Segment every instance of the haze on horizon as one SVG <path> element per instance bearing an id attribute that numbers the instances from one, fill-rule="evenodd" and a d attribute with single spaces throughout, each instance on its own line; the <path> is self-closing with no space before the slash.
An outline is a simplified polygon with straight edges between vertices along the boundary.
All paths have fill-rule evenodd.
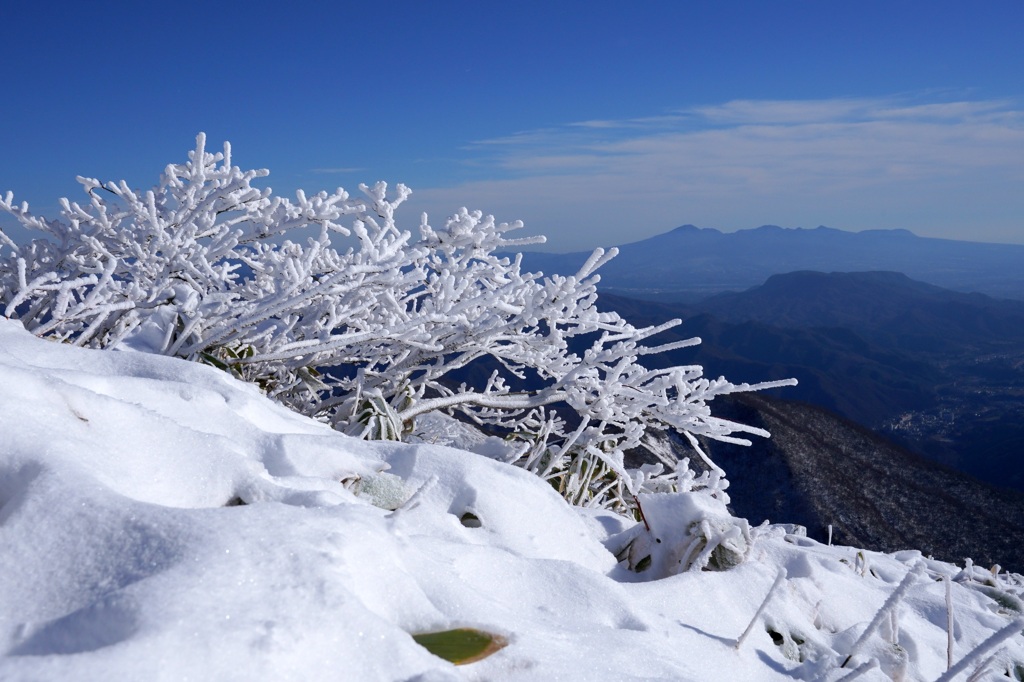
<path id="1" fill-rule="evenodd" d="M 82 200 L 76 174 L 150 187 L 166 164 L 184 161 L 198 131 L 206 131 L 213 150 L 229 139 L 237 165 L 272 170 L 268 185 L 285 194 L 385 181 L 411 185 L 415 194 L 399 215 L 404 228 L 415 230 L 422 210 L 437 224 L 464 204 L 548 236 L 547 250 L 572 251 L 632 242 L 688 224 L 728 231 L 772 224 L 790 228 L 908 229 L 921 236 L 1024 244 L 1024 49 L 1024 4 L 1002 0 L 969 7 L 961 3 L 763 3 L 728 0 L 715 4 L 654 3 L 625 12 L 614 2 L 528 2 L 511 5 L 399 2 L 383 7 L 342 7 L 293 2 L 287 10 L 177 3 L 172 6 L 114 3 L 101 12 L 86 4 L 53 10 L 25 4 L 9 8 L 0 58 L 7 67 L 0 113 L 6 144 L 0 171 L 0 192 L 11 190 L 40 214 L 54 217 L 59 196 Z"/>

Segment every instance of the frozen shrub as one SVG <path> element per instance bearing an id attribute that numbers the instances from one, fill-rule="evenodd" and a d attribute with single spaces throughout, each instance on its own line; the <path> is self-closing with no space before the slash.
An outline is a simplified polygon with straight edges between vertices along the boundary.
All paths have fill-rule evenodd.
<path id="1" fill-rule="evenodd" d="M 728 511 L 723 501 L 704 494 L 671 493 L 667 494 L 641 494 L 637 496 L 643 512 L 643 522 L 626 531 L 618 539 L 617 555 L 631 569 L 654 580 L 691 570 L 726 570 L 745 561 L 751 540 L 749 525 L 746 520 L 734 517 Z"/>
<path id="2" fill-rule="evenodd" d="M 288 200 L 251 184 L 269 172 L 232 166 L 230 145 L 221 153 L 208 153 L 202 134 L 187 163 L 167 165 L 158 185 L 143 193 L 125 184 L 78 177 L 89 199 L 81 204 L 63 199 L 60 219 L 37 218 L 8 191 L 0 207 L 40 238 L 19 245 L 0 230 L 0 307 L 35 334 L 82 346 L 144 350 L 212 364 L 259 386 L 278 401 L 347 433 L 364 437 L 399 439 L 408 434 L 417 415 L 440 410 L 504 434 L 518 444 L 516 463 L 550 480 L 571 502 L 627 509 L 641 490 L 724 489 L 720 470 L 698 449 L 696 435 L 742 443 L 732 433 L 767 433 L 712 416 L 706 403 L 718 395 L 790 384 L 786 381 L 751 386 L 706 379 L 697 365 L 651 370 L 640 364 L 641 357 L 700 342 L 696 339 L 652 348 L 642 343 L 679 322 L 637 329 L 616 314 L 597 311 L 596 270 L 616 253 L 597 250 L 574 276 L 547 276 L 522 271 L 520 258 L 500 255 L 506 250 L 543 239 L 507 239 L 522 223 L 496 223 L 493 217 L 462 209 L 437 229 L 423 215 L 417 240 L 396 225 L 395 212 L 411 192 L 404 186 L 360 186 L 361 195 L 354 198 L 342 189 Z M 626 471 L 622 453 L 644 445 L 647 426 L 669 427 L 686 435 L 710 470 L 697 480 L 683 463 L 661 454 L 664 465 Z M 452 373 L 487 359 L 496 369 L 481 386 L 455 385 Z M 538 390 L 511 390 L 510 383 L 527 375 L 544 386 Z M 551 407 L 575 411 L 572 429 Z M 582 355 L 569 349 L 572 342 L 584 344 Z"/>

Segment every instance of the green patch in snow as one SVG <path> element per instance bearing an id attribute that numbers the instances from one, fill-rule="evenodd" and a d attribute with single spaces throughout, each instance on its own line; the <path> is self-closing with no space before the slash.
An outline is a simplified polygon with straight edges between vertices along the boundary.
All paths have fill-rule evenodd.
<path id="1" fill-rule="evenodd" d="M 506 646 L 508 642 L 504 637 L 472 628 L 461 628 L 445 631 L 412 635 L 413 639 L 431 653 L 456 665 L 463 665 L 481 660 L 489 656 Z"/>

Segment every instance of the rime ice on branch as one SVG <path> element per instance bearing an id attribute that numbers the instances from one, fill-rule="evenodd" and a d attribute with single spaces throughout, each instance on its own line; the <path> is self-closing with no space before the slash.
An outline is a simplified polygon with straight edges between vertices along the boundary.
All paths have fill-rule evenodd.
<path id="1" fill-rule="evenodd" d="M 386 183 L 360 187 L 360 198 L 341 190 L 287 200 L 250 184 L 269 172 L 233 167 L 228 143 L 222 153 L 207 153 L 202 133 L 187 163 L 167 166 L 157 187 L 141 193 L 125 184 L 78 177 L 89 198 L 83 205 L 63 198 L 60 220 L 37 218 L 8 191 L 0 207 L 42 238 L 18 245 L 0 230 L 0 305 L 5 316 L 16 319 L 35 334 L 82 346 L 144 350 L 209 363 L 255 383 L 280 402 L 356 436 L 401 439 L 421 414 L 442 410 L 504 433 L 519 445 L 516 463 L 552 481 L 572 503 L 629 508 L 637 492 L 705 487 L 722 490 L 721 471 L 699 449 L 696 436 L 739 442 L 736 432 L 767 436 L 767 432 L 711 416 L 706 402 L 719 395 L 793 384 L 790 380 L 751 385 L 704 379 L 698 365 L 649 371 L 639 358 L 699 342 L 699 338 L 650 348 L 642 342 L 680 323 L 676 320 L 655 327 L 635 328 L 616 314 L 596 310 L 598 269 L 617 252 L 597 250 L 573 277 L 522 272 L 520 259 L 498 255 L 503 250 L 544 240 L 506 238 L 521 222 L 497 224 L 492 216 L 464 209 L 434 229 L 423 215 L 418 242 L 396 226 L 395 212 L 411 191 L 399 184 L 390 196 Z M 684 434 L 707 465 L 701 478 L 670 456 L 660 455 L 665 464 L 627 471 L 622 453 L 644 445 L 648 427 L 671 428 Z M 496 368 L 482 386 L 453 385 L 451 373 L 486 359 Z M 538 391 L 512 391 L 508 382 L 528 375 L 545 385 Z M 552 405 L 571 407 L 579 421 L 570 429 Z M 346 238 L 344 251 L 332 247 L 332 234 Z M 574 339 L 588 346 L 581 356 L 569 348 Z"/>

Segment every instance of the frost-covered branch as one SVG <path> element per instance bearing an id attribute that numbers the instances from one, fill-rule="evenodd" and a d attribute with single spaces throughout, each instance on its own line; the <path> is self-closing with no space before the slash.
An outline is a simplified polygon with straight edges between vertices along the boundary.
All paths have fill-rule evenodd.
<path id="1" fill-rule="evenodd" d="M 640 358 L 699 343 L 698 339 L 651 347 L 644 343 L 680 322 L 637 329 L 616 314 L 597 310 L 598 269 L 617 253 L 598 249 L 572 277 L 523 272 L 521 258 L 504 253 L 544 238 L 510 238 L 522 223 L 497 223 L 493 217 L 464 208 L 436 228 L 423 215 L 417 240 L 397 226 L 395 214 L 411 191 L 403 185 L 361 185 L 358 198 L 341 189 L 286 199 L 251 184 L 269 173 L 232 166 L 230 145 L 218 153 L 208 153 L 202 133 L 186 163 L 168 165 L 155 188 L 141 192 L 124 183 L 79 177 L 87 198 L 82 204 L 63 199 L 57 221 L 36 217 L 8 191 L 0 201 L 0 208 L 40 238 L 20 245 L 0 231 L 0 311 L 38 335 L 89 347 L 136 349 L 209 363 L 255 383 L 284 404 L 357 436 L 400 438 L 409 433 L 419 415 L 444 410 L 521 443 L 519 464 L 549 479 L 573 502 L 626 508 L 640 491 L 689 488 L 699 484 L 684 463 L 663 455 L 664 465 L 627 471 L 623 453 L 646 444 L 649 427 L 676 429 L 688 437 L 714 474 L 702 482 L 714 488 L 722 473 L 697 446 L 697 436 L 746 443 L 734 434 L 768 435 L 763 431 L 712 416 L 706 403 L 719 395 L 792 384 L 788 381 L 751 385 L 705 379 L 699 366 L 646 369 Z M 487 380 L 466 383 L 457 380 L 485 368 Z M 331 241 L 343 238 L 343 251 Z"/>

